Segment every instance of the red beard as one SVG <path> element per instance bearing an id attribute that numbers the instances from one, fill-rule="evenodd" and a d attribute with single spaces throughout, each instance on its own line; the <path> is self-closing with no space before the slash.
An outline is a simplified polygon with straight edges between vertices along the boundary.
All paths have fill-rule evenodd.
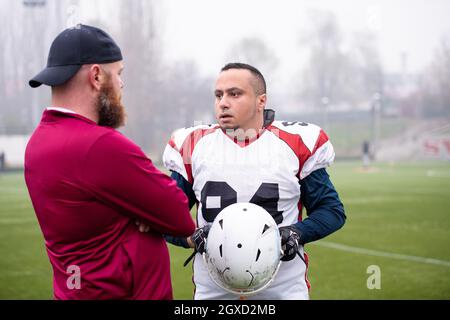
<path id="1" fill-rule="evenodd" d="M 120 98 L 114 91 L 110 78 L 102 85 L 97 101 L 97 107 L 99 118 L 98 125 L 103 126 L 110 127 L 115 129 L 120 127 L 124 125 L 126 116 L 125 109 L 121 102 Z"/>

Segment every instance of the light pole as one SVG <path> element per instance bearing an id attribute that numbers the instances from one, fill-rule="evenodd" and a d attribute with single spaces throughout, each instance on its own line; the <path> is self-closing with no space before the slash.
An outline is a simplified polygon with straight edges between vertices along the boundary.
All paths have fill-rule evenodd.
<path id="1" fill-rule="evenodd" d="M 377 91 L 372 97 L 372 147 L 373 145 L 372 152 L 373 158 L 376 159 L 377 152 L 378 152 L 380 136 L 380 127 L 381 99 L 381 94 Z"/>
<path id="2" fill-rule="evenodd" d="M 39 121 L 39 98 L 37 90 L 32 90 L 31 113 L 31 120 L 33 128 L 36 127 Z M 32 11 L 34 8 L 42 8 L 46 6 L 46 0 L 23 0 L 23 5 L 26 7 L 31 8 Z M 38 25 L 35 12 L 33 11 L 32 14 L 32 18 L 33 24 Z M 34 65 L 36 61 L 31 62 L 32 67 Z"/>
<path id="3" fill-rule="evenodd" d="M 324 95 L 321 99 L 321 102 L 323 106 L 324 112 L 324 120 L 323 127 L 325 131 L 328 131 L 328 110 L 329 98 L 325 96 Z"/>

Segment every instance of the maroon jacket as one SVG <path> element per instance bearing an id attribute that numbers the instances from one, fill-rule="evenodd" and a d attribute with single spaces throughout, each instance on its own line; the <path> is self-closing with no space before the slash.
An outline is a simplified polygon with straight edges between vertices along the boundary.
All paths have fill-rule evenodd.
<path id="1" fill-rule="evenodd" d="M 194 232 L 195 226 L 189 211 L 187 198 L 172 179 L 159 171 L 137 146 L 116 130 L 99 126 L 94 122 L 80 115 L 46 109 L 39 125 L 28 143 L 25 156 L 25 179 L 36 214 L 45 239 L 45 244 L 54 274 L 54 294 L 56 299 L 172 299 L 169 254 L 163 235 L 188 236 Z M 147 233 L 139 232 L 134 220 L 139 220 L 151 226 L 151 231 Z"/>

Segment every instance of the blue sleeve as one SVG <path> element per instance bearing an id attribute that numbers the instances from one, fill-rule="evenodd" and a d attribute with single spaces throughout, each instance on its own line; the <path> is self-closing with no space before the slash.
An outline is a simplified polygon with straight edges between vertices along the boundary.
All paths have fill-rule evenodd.
<path id="1" fill-rule="evenodd" d="M 189 202 L 189 208 L 191 209 L 196 202 L 197 201 L 191 184 L 180 174 L 174 171 L 172 171 L 171 177 L 177 182 L 177 186 L 181 189 L 182 189 L 188 198 Z M 166 240 L 166 241 L 174 245 L 179 246 L 186 248 L 189 248 L 186 238 L 182 237 L 176 237 L 167 235 L 163 235 Z"/>
<path id="2" fill-rule="evenodd" d="M 339 198 L 338 194 L 333 185 L 325 168 L 314 171 L 300 182 L 301 188 L 301 201 L 307 212 L 308 217 L 294 225 L 300 230 L 300 242 L 303 244 L 318 240 L 334 232 L 339 229 L 344 225 L 346 218 L 343 205 Z"/>
<path id="3" fill-rule="evenodd" d="M 178 187 L 183 190 L 183 191 L 186 195 L 188 197 L 189 203 L 189 208 L 192 209 L 192 208 L 197 201 L 195 194 L 192 187 L 192 184 L 190 183 L 180 174 L 178 172 L 172 171 L 171 176 L 177 183 Z"/>

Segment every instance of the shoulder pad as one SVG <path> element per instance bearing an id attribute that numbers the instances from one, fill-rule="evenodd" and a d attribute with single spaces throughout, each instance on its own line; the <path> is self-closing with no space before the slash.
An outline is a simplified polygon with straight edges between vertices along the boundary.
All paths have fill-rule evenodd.
<path id="1" fill-rule="evenodd" d="M 200 130 L 211 129 L 217 126 L 218 125 L 211 124 L 209 125 L 199 125 L 191 127 L 183 128 L 178 129 L 173 132 L 169 143 L 174 147 L 179 150 L 188 136 L 193 132 L 197 130 Z"/>
<path id="2" fill-rule="evenodd" d="M 288 133 L 300 136 L 303 142 L 311 152 L 314 148 L 318 138 L 322 130 L 320 127 L 314 124 L 296 121 L 273 121 L 272 126 L 280 130 L 282 130 Z"/>

